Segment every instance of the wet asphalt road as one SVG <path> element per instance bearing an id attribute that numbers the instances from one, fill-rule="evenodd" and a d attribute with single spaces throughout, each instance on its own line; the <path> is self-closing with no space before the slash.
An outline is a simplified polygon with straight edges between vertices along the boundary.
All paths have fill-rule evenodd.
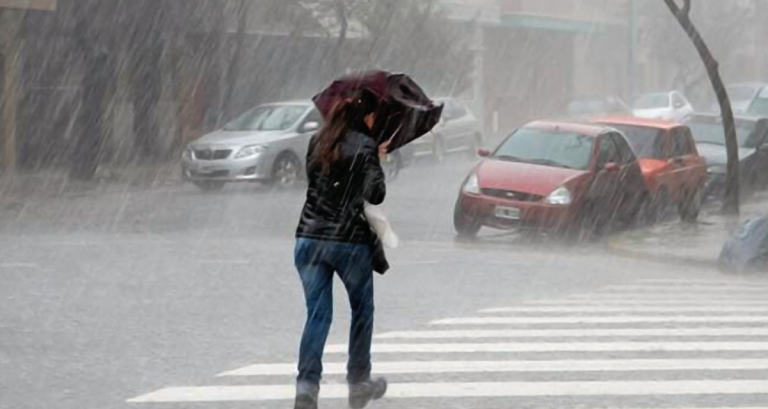
<path id="1" fill-rule="evenodd" d="M 377 362 L 391 362 L 392 398 L 375 404 L 377 408 L 642 407 L 717 407 L 758 406 L 768 400 L 768 365 L 758 365 L 768 350 L 767 304 L 762 281 L 742 281 L 683 266 L 624 259 L 610 254 L 602 242 L 571 247 L 549 242 L 524 243 L 511 236 L 486 235 L 477 244 L 455 243 L 450 220 L 456 193 L 472 162 L 455 157 L 443 165 L 416 165 L 391 184 L 386 210 L 405 245 L 390 254 L 393 270 L 376 281 L 377 334 L 391 337 L 375 342 L 394 351 L 375 353 Z M 268 376 L 216 377 L 220 373 L 255 364 L 291 364 L 294 360 L 304 314 L 299 282 L 292 265 L 293 232 L 302 204 L 302 191 L 276 192 L 250 185 L 235 186 L 218 193 L 202 193 L 187 184 L 157 188 L 110 188 L 91 194 L 49 201 L 29 202 L 0 212 L 0 408 L 202 408 L 291 407 L 289 400 L 261 401 L 268 394 L 284 395 L 293 381 L 289 372 Z M 337 282 L 334 325 L 329 344 L 344 344 L 348 321 L 343 289 Z M 586 366 L 607 360 L 623 360 L 600 370 L 556 369 L 555 361 L 579 360 Z M 490 362 L 524 365 L 545 360 L 545 369 L 512 372 L 488 368 Z M 495 316 L 515 318 L 509 322 L 492 322 L 482 308 L 534 306 L 533 310 L 506 312 Z M 487 362 L 473 372 L 445 370 L 444 361 Z M 345 407 L 335 386 L 327 386 L 326 408 Z M 436 368 L 407 371 L 403 368 L 411 361 L 425 361 Z M 741 312 L 710 311 L 707 305 L 744 306 Z M 684 335 L 681 331 L 715 331 L 712 339 Z M 478 322 L 445 324 L 440 319 L 479 317 Z M 728 344 L 712 351 L 696 341 L 713 341 Z M 642 360 L 660 360 L 646 369 L 628 368 Z M 654 341 L 678 345 L 646 345 L 637 350 L 628 345 Z M 731 369 L 713 370 L 714 361 L 731 363 Z M 333 373 L 325 378 L 331 384 L 342 382 L 343 376 Z M 556 310 L 541 310 L 536 302 L 552 303 Z M 132 399 L 169 401 L 164 403 L 128 403 Z M 633 315 L 658 317 L 647 321 L 626 318 Z M 610 331 L 636 330 L 642 333 L 629 336 Z M 524 331 L 492 336 L 483 331 Z M 731 283 L 735 286 L 729 294 L 716 290 Z M 492 350 L 522 344 L 525 350 Z M 330 354 L 328 362 L 343 362 L 343 356 Z M 206 389 L 168 390 L 179 385 Z M 655 305 L 668 310 L 642 313 Z M 718 328 L 731 328 L 727 335 L 717 335 Z M 454 334 L 427 332 L 454 330 Z M 582 343 L 603 343 L 585 348 Z M 559 330 L 574 331 L 565 337 Z"/>

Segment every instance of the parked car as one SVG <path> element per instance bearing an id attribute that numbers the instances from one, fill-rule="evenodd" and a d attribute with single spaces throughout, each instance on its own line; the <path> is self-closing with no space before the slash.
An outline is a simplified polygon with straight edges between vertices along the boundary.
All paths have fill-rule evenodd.
<path id="1" fill-rule="evenodd" d="M 733 110 L 735 114 L 744 114 L 749 109 L 750 105 L 760 92 L 764 88 L 768 85 L 763 83 L 739 83 L 727 87 L 727 90 Z M 710 105 L 710 112 L 715 113 L 720 113 L 720 107 L 718 99 L 714 98 Z"/>
<path id="2" fill-rule="evenodd" d="M 558 233 L 598 233 L 616 219 L 630 221 L 640 212 L 641 197 L 647 197 L 647 190 L 638 162 L 627 140 L 615 129 L 593 125 L 550 122 L 534 122 L 519 129 L 506 138 L 493 152 L 481 149 L 480 154 L 486 158 L 474 168 L 463 183 L 455 206 L 454 225 L 458 235 L 473 238 L 483 226 L 499 229 L 527 228 Z"/>
<path id="3" fill-rule="evenodd" d="M 463 103 L 453 98 L 436 98 L 435 102 L 444 104 L 444 109 L 441 121 L 430 133 L 418 139 L 412 143 L 412 155 L 417 156 L 433 155 L 438 161 L 442 162 L 448 153 L 465 152 L 474 155 L 477 149 L 482 146 L 483 141 L 480 124 L 478 120 Z"/>
<path id="4" fill-rule="evenodd" d="M 589 118 L 595 116 L 618 115 L 631 115 L 631 109 L 621 98 L 613 96 L 605 97 L 581 97 L 571 100 L 566 107 L 566 114 L 568 118 Z"/>
<path id="5" fill-rule="evenodd" d="M 662 219 L 671 205 L 676 205 L 682 220 L 693 223 L 699 216 L 707 175 L 707 165 L 705 159 L 699 155 L 689 127 L 675 122 L 668 121 L 626 117 L 594 118 L 593 123 L 609 126 L 619 130 L 627 139 L 637 157 L 650 194 L 649 215 L 655 219 Z"/>
<path id="6" fill-rule="evenodd" d="M 694 108 L 686 98 L 679 92 L 675 91 L 668 92 L 646 93 L 636 98 L 633 105 L 633 112 L 634 116 L 645 118 L 674 120 L 675 121 L 681 121 L 687 116 L 694 113 Z"/>
<path id="7" fill-rule="evenodd" d="M 276 103 L 263 105 L 248 111 L 218 130 L 192 142 L 184 150 L 182 164 L 184 178 L 204 190 L 217 190 L 223 188 L 227 182 L 260 181 L 274 184 L 280 187 L 290 187 L 300 180 L 304 168 L 309 138 L 321 127 L 322 117 L 310 101 Z"/>
<path id="8" fill-rule="evenodd" d="M 735 118 L 736 131 L 739 147 L 740 171 L 740 185 L 744 193 L 749 193 L 758 189 L 765 188 L 768 184 L 768 118 L 739 116 Z M 727 156 L 724 131 L 720 115 L 697 114 L 687 118 L 686 123 L 691 129 L 699 152 L 706 159 L 708 167 L 708 180 L 704 195 L 705 199 L 714 198 L 722 198 L 725 189 Z"/>
<path id="9" fill-rule="evenodd" d="M 768 86 L 766 86 L 761 88 L 750 104 L 746 111 L 746 116 L 764 117 L 768 117 Z"/>

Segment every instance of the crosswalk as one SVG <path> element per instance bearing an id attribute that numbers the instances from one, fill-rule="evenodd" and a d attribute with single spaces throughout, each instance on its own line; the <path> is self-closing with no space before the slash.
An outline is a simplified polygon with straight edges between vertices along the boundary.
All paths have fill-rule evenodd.
<path id="1" fill-rule="evenodd" d="M 391 384 L 387 396 L 377 407 L 448 407 L 451 401 L 459 408 L 513 407 L 500 402 L 528 402 L 530 407 L 586 408 L 591 407 L 630 408 L 663 407 L 669 409 L 768 408 L 768 283 L 725 278 L 704 280 L 648 279 L 631 284 L 607 286 L 595 292 L 479 310 L 474 316 L 441 318 L 420 329 L 377 334 L 373 348 L 375 373 L 387 375 Z M 275 403 L 284 406 L 294 395 L 295 363 L 256 363 L 217 374 L 208 386 L 167 387 L 127 400 L 131 404 L 143 406 L 164 403 L 187 403 L 215 405 L 239 402 L 251 405 Z M 340 382 L 345 371 L 346 344 L 328 344 L 324 374 L 337 381 L 322 385 L 321 397 L 324 402 L 346 398 L 347 386 Z M 483 406 L 484 399 L 493 399 L 494 406 Z M 341 400 L 324 407 L 343 407 Z"/>

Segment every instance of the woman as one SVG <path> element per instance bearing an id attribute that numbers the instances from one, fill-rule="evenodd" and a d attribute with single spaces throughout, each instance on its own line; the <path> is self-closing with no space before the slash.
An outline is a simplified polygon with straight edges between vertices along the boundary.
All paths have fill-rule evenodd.
<path id="1" fill-rule="evenodd" d="M 296 235 L 295 263 L 303 285 L 307 309 L 307 318 L 301 342 L 298 370 L 296 409 L 316 408 L 322 369 L 322 356 L 332 319 L 332 297 L 333 277 L 336 272 L 346 287 L 352 311 L 347 379 L 349 386 L 349 404 L 354 409 L 364 408 L 371 400 L 381 398 L 386 391 L 387 384 L 385 379 L 371 379 L 371 348 L 374 307 L 372 253 L 375 236 L 364 216 L 364 201 L 375 205 L 383 202 L 386 194 L 385 177 L 379 160 L 386 154 L 386 144 L 379 147 L 371 136 L 378 100 L 376 96 L 366 91 L 354 91 L 337 105 L 327 119 L 323 129 L 311 139 L 307 161 L 308 192 Z"/>

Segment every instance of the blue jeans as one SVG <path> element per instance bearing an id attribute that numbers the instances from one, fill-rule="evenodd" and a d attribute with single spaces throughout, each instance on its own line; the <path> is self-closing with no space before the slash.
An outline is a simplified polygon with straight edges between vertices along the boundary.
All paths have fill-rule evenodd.
<path id="1" fill-rule="evenodd" d="M 300 346 L 298 383 L 318 385 L 322 375 L 322 358 L 333 316 L 333 298 L 332 293 L 334 272 L 338 274 L 347 290 L 352 313 L 347 368 L 347 382 L 358 383 L 369 379 L 371 371 L 371 347 L 373 330 L 374 304 L 372 253 L 368 245 L 345 243 L 298 238 L 295 250 L 295 263 L 303 285 L 307 310 L 307 318 Z"/>

